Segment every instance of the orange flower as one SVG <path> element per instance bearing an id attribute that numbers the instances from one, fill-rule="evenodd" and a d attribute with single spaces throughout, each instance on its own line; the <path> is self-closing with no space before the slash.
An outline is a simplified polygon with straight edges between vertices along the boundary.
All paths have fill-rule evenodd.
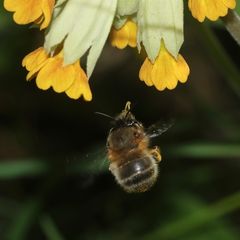
<path id="1" fill-rule="evenodd" d="M 63 60 L 63 56 L 62 51 L 53 57 L 49 57 L 45 50 L 41 47 L 32 52 L 26 56 L 23 60 L 22 64 L 29 72 L 27 76 L 27 80 L 29 80 L 36 76 L 36 83 L 38 87 L 43 90 L 46 90 L 52 87 L 54 91 L 58 93 L 65 92 L 69 97 L 73 99 L 77 99 L 83 96 L 86 101 L 92 101 L 92 94 L 88 82 L 88 78 L 83 70 L 80 65 L 80 61 L 76 61 L 74 64 L 64 65 Z"/>
<path id="2" fill-rule="evenodd" d="M 160 50 L 159 54 L 154 63 L 152 63 L 147 57 L 145 60 L 140 70 L 139 75 L 140 80 L 144 81 L 148 87 L 154 85 L 157 89 L 161 91 L 167 88 L 171 90 L 177 86 L 178 80 L 182 83 L 186 83 L 190 71 L 188 66 L 186 62 L 183 57 L 179 53 L 176 59 L 169 53 L 165 47 L 164 42 L 162 41 Z"/>
<path id="3" fill-rule="evenodd" d="M 40 29 L 42 29 L 46 28 L 49 24 L 51 20 L 53 9 L 55 4 L 55 0 L 4 0 L 4 5 L 5 9 L 9 11 L 14 12 L 13 18 L 16 23 L 21 24 L 28 24 L 33 22 L 40 25 Z"/>

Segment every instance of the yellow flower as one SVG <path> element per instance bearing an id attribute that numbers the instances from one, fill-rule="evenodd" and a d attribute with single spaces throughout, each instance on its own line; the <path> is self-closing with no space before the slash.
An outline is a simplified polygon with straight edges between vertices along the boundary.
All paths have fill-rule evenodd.
<path id="1" fill-rule="evenodd" d="M 176 59 L 171 55 L 165 47 L 164 42 L 162 41 L 160 50 L 159 54 L 154 63 L 151 63 L 148 57 L 145 60 L 140 70 L 139 75 L 140 80 L 144 81 L 149 87 L 154 85 L 157 89 L 161 91 L 165 89 L 165 88 L 169 89 L 173 89 L 177 86 L 177 82 L 186 83 L 187 79 L 190 72 L 189 68 L 186 62 L 183 57 L 179 53 Z"/>
<path id="2" fill-rule="evenodd" d="M 52 87 L 54 91 L 58 93 L 65 92 L 69 97 L 73 99 L 77 99 L 83 96 L 86 101 L 92 101 L 92 94 L 88 82 L 88 78 L 83 70 L 80 65 L 80 61 L 76 61 L 75 63 L 64 66 L 63 61 L 63 55 L 61 51 L 56 56 L 49 57 L 45 50 L 41 47 L 32 52 L 26 56 L 23 60 L 22 64 L 29 72 L 27 76 L 27 80 L 29 80 L 36 76 L 36 83 L 38 87 L 43 90 L 46 90 Z"/>
<path id="3" fill-rule="evenodd" d="M 136 47 L 137 43 L 137 37 L 136 39 L 137 33 L 137 26 L 133 21 L 129 20 L 119 29 L 114 29 L 114 27 L 111 31 L 110 38 L 112 46 L 122 49 L 129 45 L 131 47 Z"/>
<path id="4" fill-rule="evenodd" d="M 15 22 L 19 24 L 28 24 L 33 22 L 40 25 L 40 29 L 42 29 L 46 28 L 49 24 L 51 20 L 53 10 L 55 2 L 55 0 L 4 0 L 4 5 L 5 9 L 14 13 L 13 17 Z"/>
<path id="5" fill-rule="evenodd" d="M 24 58 L 22 62 L 22 66 L 26 68 L 29 72 L 26 78 L 27 80 L 31 80 L 36 75 L 46 62 L 47 58 L 48 60 L 48 54 L 44 51 L 45 50 L 41 47 L 30 53 Z"/>
<path id="6" fill-rule="evenodd" d="M 198 21 L 203 22 L 206 17 L 211 20 L 214 21 L 221 17 L 225 16 L 227 13 L 229 8 L 232 9 L 234 9 L 236 5 L 236 0 L 189 0 L 188 3 L 189 8 L 194 18 L 198 19 Z"/>
<path id="7" fill-rule="evenodd" d="M 76 75 L 75 79 L 72 85 L 65 91 L 68 96 L 73 99 L 78 99 L 82 94 L 86 101 L 91 101 L 92 99 L 92 94 L 88 83 L 88 79 L 85 73 L 82 69 L 78 63 L 75 67 Z"/>

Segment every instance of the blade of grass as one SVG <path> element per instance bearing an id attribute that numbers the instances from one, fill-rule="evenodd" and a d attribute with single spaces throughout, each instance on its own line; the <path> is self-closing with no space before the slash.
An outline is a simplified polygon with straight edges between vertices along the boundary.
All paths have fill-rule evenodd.
<path id="1" fill-rule="evenodd" d="M 170 156 L 176 157 L 201 158 L 216 158 L 220 159 L 225 158 L 240 158 L 240 144 L 226 144 L 206 143 L 187 143 L 183 145 L 179 145 L 170 149 L 166 149 Z"/>
<path id="2" fill-rule="evenodd" d="M 40 199 L 31 199 L 27 201 L 17 213 L 17 214 L 13 220 L 12 224 L 10 225 L 9 229 L 6 234 L 6 239 L 11 240 L 21 240 L 25 239 L 28 231 L 32 224 L 33 219 L 37 216 L 38 212 L 40 211 L 41 203 Z"/>
<path id="3" fill-rule="evenodd" d="M 62 173 L 57 172 L 49 175 L 44 181 L 40 189 L 34 197 L 31 197 L 27 200 L 26 201 L 13 218 L 12 222 L 6 232 L 6 239 L 9 240 L 22 240 L 26 239 L 28 233 L 33 224 L 36 222 L 37 217 L 40 213 L 48 194 L 50 194 L 52 189 L 61 179 Z"/>
<path id="4" fill-rule="evenodd" d="M 47 172 L 48 171 L 50 167 L 48 163 L 46 161 L 37 159 L 19 159 L 13 160 L 15 159 L 8 161 L 4 161 L 4 160 L 0 162 L 0 179 L 12 179 L 17 178 L 23 176 L 33 176 L 40 175 Z"/>
<path id="5" fill-rule="evenodd" d="M 45 235 L 48 240 L 64 240 L 63 236 L 60 233 L 56 225 L 52 219 L 49 215 L 43 215 L 40 220 L 40 225 Z"/>
<path id="6" fill-rule="evenodd" d="M 180 237 L 184 234 L 188 233 L 209 223 L 210 222 L 215 220 L 240 208 L 240 192 L 236 192 L 236 193 L 223 199 L 216 203 L 198 210 L 192 214 L 185 218 L 184 218 L 162 227 L 161 229 L 158 229 L 151 233 L 141 238 L 145 240 L 162 239 L 175 239 Z"/>

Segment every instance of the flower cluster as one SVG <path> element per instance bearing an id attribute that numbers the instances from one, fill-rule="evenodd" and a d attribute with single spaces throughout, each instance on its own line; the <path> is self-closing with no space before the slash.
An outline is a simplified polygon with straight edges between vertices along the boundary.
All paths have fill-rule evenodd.
<path id="1" fill-rule="evenodd" d="M 35 78 L 38 88 L 46 90 L 52 87 L 54 91 L 59 93 L 64 92 L 72 99 L 77 99 L 82 96 L 87 101 L 93 99 L 89 84 L 89 80 L 98 59 L 108 38 L 113 46 L 122 49 L 128 46 L 135 48 L 140 52 L 144 50 L 147 56 L 139 72 L 139 78 L 148 86 L 154 86 L 161 91 L 165 89 L 174 89 L 179 81 L 183 83 L 187 81 L 190 71 L 188 65 L 183 57 L 179 52 L 184 40 L 183 29 L 183 0 L 103 0 L 4 0 L 4 7 L 9 11 L 14 12 L 13 17 L 15 22 L 19 24 L 26 24 L 33 23 L 45 30 L 45 40 L 43 46 L 28 54 L 23 60 L 23 65 L 28 70 L 27 81 Z M 193 17 L 202 22 L 206 18 L 214 21 L 227 14 L 228 10 L 236 7 L 236 0 L 188 0 L 188 5 Z M 86 69 L 81 68 L 80 59 L 86 54 Z"/>

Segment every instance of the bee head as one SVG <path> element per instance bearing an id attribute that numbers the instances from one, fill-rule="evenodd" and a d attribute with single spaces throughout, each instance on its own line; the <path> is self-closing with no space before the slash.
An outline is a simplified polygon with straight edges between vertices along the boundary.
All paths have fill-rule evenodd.
<path id="1" fill-rule="evenodd" d="M 130 112 L 130 102 L 127 102 L 125 107 L 123 111 L 116 117 L 112 123 L 113 126 L 110 131 L 108 139 L 108 144 L 111 149 L 119 150 L 124 149 L 130 149 L 136 147 L 139 141 L 140 141 L 144 134 L 143 129 L 143 127 L 141 123 L 135 119 L 134 115 Z"/>
<path id="2" fill-rule="evenodd" d="M 137 123 L 139 123 L 138 122 L 133 114 L 131 113 L 130 108 L 131 103 L 132 102 L 128 101 L 125 106 L 125 107 L 121 113 L 115 117 L 114 121 L 112 121 L 113 128 L 111 129 L 113 130 L 124 127 L 130 127 Z"/>

